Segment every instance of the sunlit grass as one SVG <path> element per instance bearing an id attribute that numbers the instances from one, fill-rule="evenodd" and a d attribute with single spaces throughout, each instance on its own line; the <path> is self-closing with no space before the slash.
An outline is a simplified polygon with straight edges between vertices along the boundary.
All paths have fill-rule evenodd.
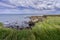
<path id="1" fill-rule="evenodd" d="M 60 17 L 48 17 L 47 20 L 46 20 L 42 22 L 37 23 L 33 29 L 34 34 L 36 38 L 36 40 L 60 40 Z"/>

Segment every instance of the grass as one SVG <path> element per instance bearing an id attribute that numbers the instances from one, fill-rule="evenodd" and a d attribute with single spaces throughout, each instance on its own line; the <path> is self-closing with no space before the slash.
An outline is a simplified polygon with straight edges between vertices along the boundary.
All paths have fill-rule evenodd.
<path id="1" fill-rule="evenodd" d="M 48 17 L 47 20 L 46 20 L 42 22 L 37 23 L 33 29 L 34 34 L 36 38 L 36 40 L 60 40 L 60 17 Z"/>
<path id="2" fill-rule="evenodd" d="M 35 36 L 33 35 L 32 30 L 25 29 L 23 30 L 19 30 L 8 28 L 4 28 L 1 24 L 0 31 L 0 40 L 35 40 Z"/>
<path id="3" fill-rule="evenodd" d="M 0 40 L 35 40 L 35 36 L 33 34 L 31 30 L 19 30 L 19 31 L 7 28 L 0 28 Z"/>
<path id="4" fill-rule="evenodd" d="M 28 29 L 30 30 L 26 29 L 22 30 L 18 30 L 7 28 L 3 28 L 1 24 L 0 31 L 0 40 L 60 40 L 60 17 L 48 17 L 45 21 L 36 23 L 36 25 L 31 29 L 33 30 Z"/>

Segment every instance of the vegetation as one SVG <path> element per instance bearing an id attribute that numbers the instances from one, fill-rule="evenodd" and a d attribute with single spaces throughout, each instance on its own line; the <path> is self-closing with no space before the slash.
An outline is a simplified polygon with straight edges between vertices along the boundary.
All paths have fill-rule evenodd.
<path id="1" fill-rule="evenodd" d="M 3 23 L 0 22 L 0 27 L 3 27 Z"/>
<path id="2" fill-rule="evenodd" d="M 47 20 L 46 20 L 42 22 L 37 23 L 33 29 L 33 32 L 36 38 L 36 40 L 60 40 L 60 17 L 48 17 Z"/>
<path id="3" fill-rule="evenodd" d="M 60 40 L 60 17 L 48 17 L 45 21 L 36 23 L 36 25 L 31 29 L 33 30 L 28 29 L 18 30 L 7 28 L 0 27 L 0 40 Z"/>

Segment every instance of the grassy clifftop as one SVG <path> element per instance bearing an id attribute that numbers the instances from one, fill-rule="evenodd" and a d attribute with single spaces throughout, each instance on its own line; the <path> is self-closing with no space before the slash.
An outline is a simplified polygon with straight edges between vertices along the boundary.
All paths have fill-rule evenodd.
<path id="1" fill-rule="evenodd" d="M 5 28 L 1 27 L 0 30 L 0 40 L 60 40 L 60 17 L 48 17 L 45 21 L 36 23 L 36 24 L 32 29 L 32 30 L 25 29 L 23 30 L 18 30 L 7 28 Z"/>
<path id="2" fill-rule="evenodd" d="M 42 22 L 37 23 L 33 29 L 34 34 L 36 38 L 36 40 L 60 40 L 60 17 L 48 17 L 47 20 L 46 20 Z"/>

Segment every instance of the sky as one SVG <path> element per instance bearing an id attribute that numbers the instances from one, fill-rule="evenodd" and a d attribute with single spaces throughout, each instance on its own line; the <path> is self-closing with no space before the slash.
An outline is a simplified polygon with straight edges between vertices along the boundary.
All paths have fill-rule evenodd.
<path id="1" fill-rule="evenodd" d="M 60 14 L 60 0 L 0 0 L 0 14 Z"/>

